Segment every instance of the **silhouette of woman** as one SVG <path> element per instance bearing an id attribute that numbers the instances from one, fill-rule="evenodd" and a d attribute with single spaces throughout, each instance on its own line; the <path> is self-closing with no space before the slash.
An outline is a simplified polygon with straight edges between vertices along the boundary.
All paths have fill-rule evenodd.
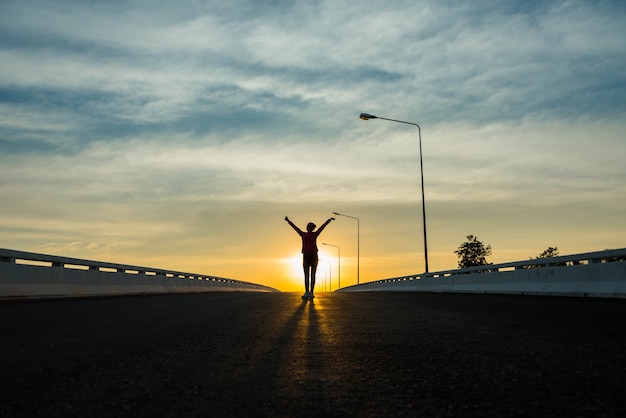
<path id="1" fill-rule="evenodd" d="M 302 297 L 305 298 L 314 298 L 315 277 L 318 260 L 318 250 L 316 242 L 317 238 L 324 229 L 331 221 L 335 220 L 335 218 L 330 218 L 316 231 L 314 231 L 316 226 L 313 222 L 309 222 L 306 227 L 307 231 L 305 233 L 299 228 L 286 216 L 285 219 L 297 233 L 301 236 L 302 240 L 303 267 L 304 271 L 305 291 Z"/>

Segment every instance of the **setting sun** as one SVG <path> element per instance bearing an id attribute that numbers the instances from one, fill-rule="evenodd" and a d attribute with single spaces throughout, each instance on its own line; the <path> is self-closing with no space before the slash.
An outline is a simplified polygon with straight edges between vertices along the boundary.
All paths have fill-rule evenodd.
<path id="1" fill-rule="evenodd" d="M 303 276 L 302 255 L 299 253 L 295 253 L 282 260 L 284 267 L 284 275 L 288 280 L 290 284 L 299 288 L 303 287 Z"/>
<path id="2" fill-rule="evenodd" d="M 303 288 L 303 276 L 302 253 L 295 253 L 287 257 L 283 258 L 280 262 L 285 279 L 280 288 L 290 287 L 291 290 L 298 291 Z M 316 277 L 316 292 L 329 291 L 337 289 L 337 267 L 329 258 L 326 254 L 320 251 Z"/>

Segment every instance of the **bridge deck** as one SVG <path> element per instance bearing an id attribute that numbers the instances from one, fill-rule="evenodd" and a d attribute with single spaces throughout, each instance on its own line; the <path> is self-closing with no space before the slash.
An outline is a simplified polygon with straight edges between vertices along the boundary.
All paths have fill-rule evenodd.
<path id="1" fill-rule="evenodd" d="M 341 294 L 319 294 L 314 303 L 303 303 L 297 294 L 225 293 L 0 303 L 0 416 L 325 416 L 626 416 L 626 300 L 370 292 Z"/>

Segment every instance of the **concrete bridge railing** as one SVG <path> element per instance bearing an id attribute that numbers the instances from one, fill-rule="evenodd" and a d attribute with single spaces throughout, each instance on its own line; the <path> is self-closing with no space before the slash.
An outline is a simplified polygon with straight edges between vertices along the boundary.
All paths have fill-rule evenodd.
<path id="1" fill-rule="evenodd" d="M 209 292 L 222 291 L 274 292 L 278 290 L 263 285 L 213 276 L 145 267 L 49 255 L 6 249 L 0 249 L 0 298 L 6 299 L 99 296 L 142 294 Z"/>
<path id="2" fill-rule="evenodd" d="M 476 267 L 419 274 L 379 280 L 340 289 L 339 292 L 368 291 L 407 291 L 430 292 L 524 294 L 570 296 L 615 297 L 626 298 L 626 248 L 506 263 L 492 264 Z"/>

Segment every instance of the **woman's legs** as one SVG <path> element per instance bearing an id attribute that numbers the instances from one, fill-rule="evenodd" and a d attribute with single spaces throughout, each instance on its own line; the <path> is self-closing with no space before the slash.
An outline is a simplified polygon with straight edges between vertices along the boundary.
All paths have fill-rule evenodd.
<path id="1" fill-rule="evenodd" d="M 303 260 L 304 281 L 305 286 L 305 290 L 308 294 L 309 290 L 309 281 L 310 283 L 309 274 L 309 267 L 306 262 L 306 260 Z"/>
<path id="2" fill-rule="evenodd" d="M 303 265 L 305 285 L 305 291 L 308 292 L 310 291 L 312 293 L 314 291 L 315 283 L 316 270 L 318 262 L 318 258 L 317 254 L 314 253 L 310 254 L 303 254 Z"/>
<path id="3" fill-rule="evenodd" d="M 316 253 L 315 256 L 313 260 L 311 265 L 310 282 L 310 292 L 313 294 L 316 281 L 316 270 L 318 262 L 318 258 Z"/>

